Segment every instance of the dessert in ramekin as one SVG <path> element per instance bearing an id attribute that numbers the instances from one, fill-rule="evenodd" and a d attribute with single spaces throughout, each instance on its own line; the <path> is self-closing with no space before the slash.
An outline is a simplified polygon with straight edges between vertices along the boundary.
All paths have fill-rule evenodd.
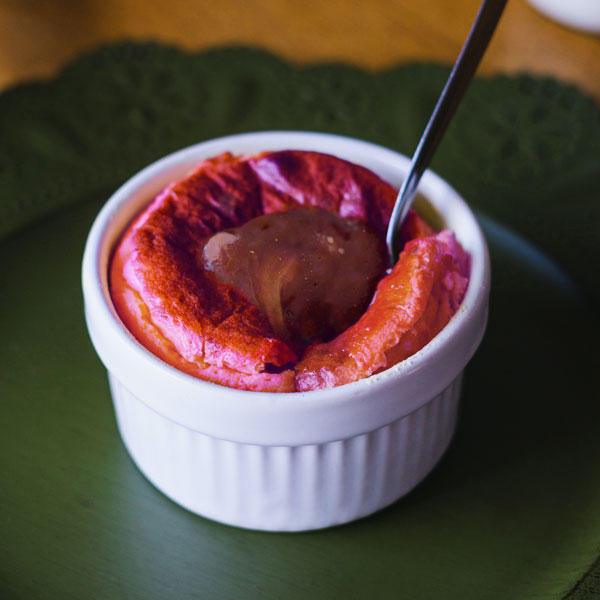
<path id="1" fill-rule="evenodd" d="M 423 177 L 421 190 L 448 229 L 452 230 L 471 258 L 470 281 L 461 306 L 444 329 L 414 355 L 384 371 L 355 382 L 328 389 L 283 393 L 237 390 L 198 379 L 163 362 L 138 343 L 121 322 L 111 300 L 108 277 L 110 257 L 129 223 L 166 185 L 185 176 L 200 161 L 227 152 L 249 155 L 271 150 L 309 150 L 330 154 L 366 167 L 396 187 L 409 167 L 407 158 L 374 144 L 332 135 L 294 132 L 268 132 L 233 136 L 198 144 L 162 159 L 137 174 L 115 193 L 97 217 L 87 242 L 83 267 L 83 281 L 86 318 L 92 341 L 108 371 L 120 432 L 129 452 L 143 473 L 170 498 L 196 513 L 229 524 L 256 529 L 288 531 L 320 528 L 350 521 L 376 511 L 404 495 L 429 473 L 448 445 L 455 426 L 462 371 L 476 349 L 485 331 L 489 285 L 489 262 L 484 238 L 470 209 L 446 183 L 430 172 Z"/>

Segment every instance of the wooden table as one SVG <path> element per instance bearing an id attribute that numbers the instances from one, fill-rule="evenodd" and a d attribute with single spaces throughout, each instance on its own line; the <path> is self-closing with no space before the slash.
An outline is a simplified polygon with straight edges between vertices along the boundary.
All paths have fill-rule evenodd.
<path id="1" fill-rule="evenodd" d="M 574 192 L 564 203 L 563 186 L 549 186 L 534 169 L 514 170 L 510 180 L 493 176 L 515 165 L 513 144 L 492 145 L 477 164 L 487 165 L 499 146 L 507 159 L 473 179 L 470 197 L 497 210 L 484 223 L 493 261 L 494 294 L 487 337 L 466 381 L 459 432 L 447 456 L 424 486 L 386 511 L 345 527 L 297 535 L 274 535 L 226 527 L 185 511 L 158 492 L 139 472 L 119 440 L 105 373 L 88 339 L 81 304 L 81 254 L 90 223 L 108 195 L 131 173 L 168 151 L 226 131 L 226 126 L 186 131 L 205 99 L 201 94 L 173 119 L 172 136 L 141 136 L 147 87 L 120 105 L 133 84 L 102 88 L 121 64 L 106 57 L 104 76 L 86 78 L 84 69 L 65 86 L 35 86 L 0 97 L 0 206 L 24 207 L 11 215 L 31 214 L 36 221 L 0 241 L 0 499 L 0 599 L 224 599 L 455 598 L 510 599 L 562 597 L 582 600 L 598 579 L 600 524 L 600 409 L 594 372 L 598 362 L 591 310 L 574 285 L 545 253 L 554 246 L 592 282 L 595 253 L 577 250 L 593 247 L 598 191 L 595 116 L 592 104 L 562 89 L 559 99 L 572 100 L 557 128 L 547 127 L 552 110 L 538 116 L 544 128 L 535 140 L 558 139 L 560 172 Z M 373 0 L 369 3 L 305 0 L 170 0 L 0 0 L 0 89 L 35 78 L 50 77 L 82 52 L 111 41 L 156 39 L 195 50 L 232 43 L 258 45 L 300 63 L 343 61 L 375 69 L 418 59 L 453 62 L 475 15 L 480 0 Z M 600 38 L 564 29 L 540 16 L 523 0 L 511 0 L 482 67 L 484 73 L 526 70 L 570 80 L 600 100 Z M 453 176 L 459 185 L 473 172 L 459 151 Z M 453 147 L 460 149 L 493 134 L 477 127 Z M 494 123 L 497 130 L 519 112 L 510 102 Z M 150 117 L 172 113 L 166 93 Z M 70 113 L 85 80 L 84 111 Z M 514 180 L 528 183 L 517 196 L 509 186 Z M 419 96 L 414 103 L 417 116 L 427 109 Z M 389 123 L 393 100 L 379 123 Z M 197 89 L 203 71 L 198 69 L 191 89 Z M 530 232 L 548 243 L 530 244 Z M 536 159 L 540 145 L 533 145 L 529 165 Z M 587 577 L 588 559 L 597 561 Z M 488 94 L 479 105 L 488 110 Z M 406 131 L 403 121 L 393 131 Z M 474 143 L 470 157 L 482 146 Z"/>
<path id="2" fill-rule="evenodd" d="M 0 89 L 25 80 L 51 76 L 76 55 L 101 43 L 127 38 L 154 39 L 194 49 L 234 43 L 260 46 L 302 63 L 320 61 L 344 61 L 375 69 L 412 60 L 454 61 L 478 8 L 479 0 L 426 0 L 416 3 L 405 0 L 373 0 L 367 4 L 351 0 L 246 0 L 221 0 L 217 2 L 181 0 L 172 0 L 167 4 L 158 0 L 89 0 L 39 3 L 34 0 L 4 0 L 0 5 Z M 600 95 L 600 37 L 569 30 L 542 17 L 523 0 L 511 0 L 481 69 L 482 73 L 526 71 L 551 75 L 575 83 L 598 99 Z"/>

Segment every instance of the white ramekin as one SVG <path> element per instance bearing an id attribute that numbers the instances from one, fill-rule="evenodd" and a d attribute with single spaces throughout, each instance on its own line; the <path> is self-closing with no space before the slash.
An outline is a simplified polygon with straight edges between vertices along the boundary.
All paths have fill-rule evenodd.
<path id="1" fill-rule="evenodd" d="M 136 174 L 112 196 L 98 215 L 87 240 L 83 263 L 83 285 L 86 319 L 91 339 L 108 372 L 120 432 L 127 449 L 142 472 L 162 492 L 187 509 L 217 521 L 252 529 L 292 531 L 322 528 L 360 518 L 390 504 L 408 492 L 432 470 L 448 446 L 455 427 L 462 372 L 481 341 L 486 326 L 490 271 L 485 239 L 470 209 L 450 186 L 430 171 L 423 176 L 421 188 L 472 257 L 471 279 L 462 306 L 442 332 L 414 356 L 388 370 L 358 382 L 326 390 L 284 394 L 241 391 L 198 380 L 166 364 L 142 347 L 123 326 L 112 305 L 107 282 L 109 256 L 127 224 L 166 184 L 184 176 L 200 160 L 227 151 L 250 154 L 266 150 L 293 149 L 322 151 L 363 165 L 398 187 L 409 163 L 407 157 L 371 143 L 333 135 L 301 132 L 263 132 L 224 137 L 195 145 L 165 157 Z"/>

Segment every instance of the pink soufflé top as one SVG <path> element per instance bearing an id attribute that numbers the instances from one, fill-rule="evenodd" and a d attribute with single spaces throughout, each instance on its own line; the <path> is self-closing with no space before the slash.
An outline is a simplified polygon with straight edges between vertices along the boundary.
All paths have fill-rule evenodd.
<path id="1" fill-rule="evenodd" d="M 214 234 L 236 229 L 260 216 L 287 212 L 301 208 L 324 210 L 346 220 L 359 221 L 383 241 L 397 190 L 366 168 L 333 156 L 315 152 L 288 150 L 236 157 L 228 152 L 202 162 L 185 178 L 168 186 L 135 218 L 122 237 L 111 260 L 109 277 L 111 298 L 124 325 L 143 346 L 170 365 L 200 379 L 243 390 L 277 392 L 307 391 L 346 384 L 382 371 L 417 352 L 445 326 L 458 309 L 469 283 L 470 259 L 450 230 L 435 231 L 412 210 L 403 224 L 401 235 L 404 245 L 398 261 L 389 274 L 382 272 L 373 294 L 356 321 L 330 339 L 316 339 L 304 346 L 281 336 L 252 297 L 220 279 L 202 261 L 202 250 Z M 263 280 L 273 280 L 267 265 Z M 344 281 L 343 267 L 338 275 Z"/>

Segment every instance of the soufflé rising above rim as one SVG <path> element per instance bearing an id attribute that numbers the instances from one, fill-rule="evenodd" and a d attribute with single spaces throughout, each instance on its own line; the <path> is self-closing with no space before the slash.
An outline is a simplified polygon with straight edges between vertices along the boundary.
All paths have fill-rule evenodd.
<path id="1" fill-rule="evenodd" d="M 204 380 L 244 390 L 276 392 L 307 391 L 346 384 L 382 371 L 417 352 L 443 328 L 458 309 L 467 288 L 471 261 L 450 230 L 436 231 L 411 210 L 401 230 L 403 250 L 391 273 L 386 274 L 385 233 L 397 190 L 368 169 L 327 153 L 289 149 L 248 155 L 221 154 L 201 161 L 188 175 L 164 188 L 129 226 L 113 256 L 110 273 L 110 294 L 121 320 L 143 346 L 177 369 Z"/>

